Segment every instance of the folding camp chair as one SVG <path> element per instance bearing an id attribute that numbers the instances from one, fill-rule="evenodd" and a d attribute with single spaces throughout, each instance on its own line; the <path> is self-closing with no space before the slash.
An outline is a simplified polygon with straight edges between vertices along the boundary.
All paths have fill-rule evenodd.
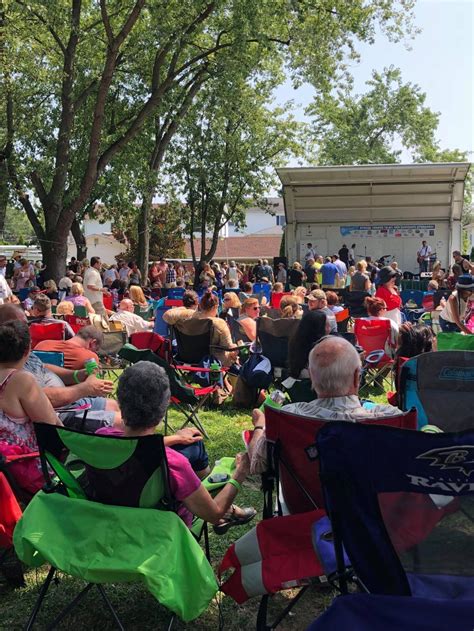
<path id="1" fill-rule="evenodd" d="M 376 320 L 371 320 L 363 318 L 356 318 L 354 322 L 354 332 L 357 344 L 366 352 L 363 369 L 363 380 L 361 386 L 361 390 L 365 390 L 370 387 L 377 386 L 384 389 L 384 382 L 388 377 L 391 387 L 391 368 L 393 361 L 386 353 L 386 347 L 390 345 L 391 331 L 391 325 L 389 320 L 380 319 Z"/>
<path id="2" fill-rule="evenodd" d="M 290 514 L 306 514 L 310 511 L 324 509 L 324 502 L 319 475 L 319 468 L 315 446 L 315 437 L 321 429 L 330 422 L 298 415 L 266 406 L 265 408 L 267 451 L 267 469 L 262 476 L 262 487 L 264 494 L 263 518 L 268 519 L 275 515 L 274 491 L 277 490 L 277 515 Z M 267 623 L 268 595 L 262 597 L 257 618 L 257 629 L 263 631 L 275 628 L 296 603 L 308 587 L 303 585 L 302 589 L 272 625 Z M 416 411 L 411 411 L 405 414 L 379 419 L 373 418 L 361 419 L 360 423 L 379 424 L 409 429 L 416 429 Z M 313 578 L 318 579 L 325 574 L 322 570 L 320 575 Z M 296 579 L 308 577 L 293 577 Z"/>
<path id="3" fill-rule="evenodd" d="M 367 311 L 364 305 L 365 298 L 371 295 L 365 291 L 346 291 L 344 295 L 344 304 L 349 310 L 351 318 L 363 317 L 367 316 Z"/>
<path id="4" fill-rule="evenodd" d="M 169 337 L 170 333 L 168 325 L 163 319 L 163 314 L 172 307 L 158 306 L 155 311 L 155 318 L 153 331 L 158 334 L 164 337 Z"/>
<path id="5" fill-rule="evenodd" d="M 62 352 L 48 351 L 41 351 L 35 350 L 31 352 L 37 357 L 45 364 L 49 364 L 54 365 L 60 367 L 64 367 L 64 355 Z"/>
<path id="6" fill-rule="evenodd" d="M 149 304 L 146 308 L 139 305 L 135 305 L 134 310 L 134 315 L 138 315 L 147 321 L 151 320 L 153 317 L 153 306 Z"/>
<path id="7" fill-rule="evenodd" d="M 30 323 L 29 328 L 31 339 L 31 348 L 34 349 L 39 342 L 46 340 L 64 340 L 65 336 L 65 325 L 63 322 L 45 323 Z"/>
<path id="8" fill-rule="evenodd" d="M 19 561 L 16 557 L 13 546 L 13 532 L 16 525 L 22 514 L 20 506 L 8 480 L 0 469 L 0 575 L 3 575 L 7 583 L 13 587 L 22 587 L 25 585 L 22 567 Z"/>
<path id="9" fill-rule="evenodd" d="M 264 296 L 266 299 L 268 304 L 270 302 L 271 298 L 271 285 L 266 283 L 255 283 L 253 286 L 253 293 L 259 296 L 260 298 Z M 259 302 L 261 301 L 260 299 Z"/>
<path id="10" fill-rule="evenodd" d="M 402 301 L 403 306 L 407 306 L 407 303 L 411 303 L 416 306 L 413 308 L 421 308 L 425 291 L 424 292 L 420 290 L 408 289 L 403 289 L 400 293 L 400 297 Z"/>
<path id="11" fill-rule="evenodd" d="M 288 355 L 288 342 L 298 327 L 299 325 L 299 320 L 282 318 L 275 320 L 265 317 L 257 318 L 257 338 L 259 346 L 259 350 L 264 356 L 268 358 L 272 366 L 274 373 L 274 377 L 279 380 L 284 376 L 283 374 L 287 367 Z"/>
<path id="12" fill-rule="evenodd" d="M 360 609 L 352 624 L 346 617 L 347 626 L 323 627 L 315 625 L 314 629 L 348 628 L 358 630 L 367 628 L 388 631 L 403 628 L 405 605 L 418 616 L 408 622 L 409 628 L 424 629 L 456 628 L 465 631 L 471 628 L 474 617 L 474 490 L 472 482 L 474 470 L 474 434 L 472 430 L 458 433 L 436 434 L 337 422 L 331 422 L 321 429 L 316 439 L 327 510 L 331 519 L 338 569 L 339 586 L 344 595 L 348 589 L 343 559 L 343 547 L 349 558 L 361 589 L 373 595 L 372 599 L 356 598 L 361 606 L 370 602 L 377 603 L 376 595 L 382 596 L 381 603 L 391 603 L 391 612 L 384 627 L 369 614 L 360 627 Z M 436 618 L 438 610 L 446 618 L 437 604 L 450 601 L 448 609 L 452 615 L 451 625 L 440 627 Z M 399 608 L 400 618 L 396 620 L 393 606 Z M 377 616 L 381 610 L 380 604 L 375 610 Z M 412 596 L 419 600 L 411 605 Z"/>
<path id="13" fill-rule="evenodd" d="M 89 326 L 91 323 L 87 316 L 82 316 L 75 314 L 73 315 L 65 315 L 64 317 L 65 321 L 69 324 L 75 333 L 86 326 Z"/>
<path id="14" fill-rule="evenodd" d="M 103 304 L 105 309 L 109 311 L 113 311 L 113 298 L 112 294 L 103 294 L 102 297 Z"/>
<path id="15" fill-rule="evenodd" d="M 47 483 L 44 491 L 39 492 L 27 507 L 15 530 L 14 543 L 19 558 L 28 565 L 36 567 L 49 562 L 51 568 L 25 628 L 31 630 L 52 579 L 60 571 L 86 581 L 87 585 L 47 628 L 53 628 L 71 611 L 91 588 L 96 587 L 119 629 L 124 629 L 103 587 L 104 582 L 143 582 L 158 601 L 186 621 L 196 618 L 209 604 L 217 590 L 214 574 L 199 545 L 187 527 L 174 511 L 175 503 L 170 493 L 168 468 L 162 436 L 158 434 L 134 438 L 89 435 L 46 424 L 37 424 L 35 428 Z M 49 475 L 49 466 L 54 471 L 55 479 Z M 65 456 L 69 456 L 66 466 Z"/>
<path id="16" fill-rule="evenodd" d="M 335 317 L 337 325 L 337 329 L 338 333 L 346 333 L 350 319 L 351 318 L 349 309 L 347 307 L 340 311 L 335 313 Z"/>
<path id="17" fill-rule="evenodd" d="M 86 307 L 81 305 L 75 305 L 74 308 L 74 315 L 79 317 L 80 318 L 88 318 L 88 312 Z"/>
<path id="18" fill-rule="evenodd" d="M 133 364 L 142 361 L 150 361 L 157 364 L 165 370 L 169 379 L 171 392 L 171 402 L 185 415 L 185 421 L 181 428 L 191 423 L 208 439 L 208 435 L 198 415 L 202 407 L 209 399 L 217 388 L 216 384 L 205 387 L 196 387 L 182 382 L 180 375 L 175 368 L 166 361 L 148 349 L 138 349 L 131 344 L 125 344 L 119 352 L 119 357 Z M 165 422 L 165 435 L 170 427 L 166 415 Z M 186 370 L 186 367 L 181 367 L 181 370 Z"/>
<path id="19" fill-rule="evenodd" d="M 167 296 L 168 299 L 175 300 L 180 300 L 182 301 L 183 296 L 185 292 L 185 289 L 181 287 L 175 287 L 177 288 L 172 288 L 168 289 Z"/>
<path id="20" fill-rule="evenodd" d="M 407 360 L 401 367 L 398 389 L 398 401 L 400 408 L 405 410 L 413 407 L 417 408 L 419 427 L 429 424 L 436 425 L 444 431 L 459 431 L 474 428 L 473 400 L 474 384 L 474 353 L 467 351 L 445 351 L 426 353 Z"/>
<path id="21" fill-rule="evenodd" d="M 474 335 L 466 335 L 454 332 L 441 332 L 437 334 L 437 350 L 440 351 L 454 350 L 465 351 L 474 351 Z"/>
<path id="22" fill-rule="evenodd" d="M 148 349 L 152 351 L 167 362 L 168 364 L 172 363 L 172 348 L 170 340 L 156 333 L 148 331 L 143 331 L 132 334 L 130 338 L 130 343 L 138 349 Z"/>

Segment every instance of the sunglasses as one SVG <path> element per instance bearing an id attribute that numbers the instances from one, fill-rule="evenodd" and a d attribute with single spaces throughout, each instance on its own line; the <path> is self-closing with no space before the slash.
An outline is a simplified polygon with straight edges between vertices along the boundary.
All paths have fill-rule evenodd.
<path id="1" fill-rule="evenodd" d="M 255 311 L 260 310 L 260 307 L 259 306 L 255 306 L 255 307 L 250 308 Z"/>

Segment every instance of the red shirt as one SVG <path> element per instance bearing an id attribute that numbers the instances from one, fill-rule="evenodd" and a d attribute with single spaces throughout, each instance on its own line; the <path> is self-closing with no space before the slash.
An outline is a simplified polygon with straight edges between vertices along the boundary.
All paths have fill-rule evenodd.
<path id="1" fill-rule="evenodd" d="M 379 286 L 376 291 L 375 296 L 385 301 L 387 308 L 387 312 L 397 308 L 401 308 L 402 302 L 400 296 L 396 294 L 391 293 L 385 286 Z"/>

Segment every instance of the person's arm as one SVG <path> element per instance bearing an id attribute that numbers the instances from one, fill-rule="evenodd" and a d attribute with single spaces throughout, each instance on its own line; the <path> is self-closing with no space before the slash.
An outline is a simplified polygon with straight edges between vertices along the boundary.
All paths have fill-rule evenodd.
<path id="1" fill-rule="evenodd" d="M 230 508 L 239 490 L 232 483 L 227 483 L 219 493 L 213 498 L 202 484 L 193 493 L 183 500 L 185 507 L 196 516 L 212 524 L 217 524 Z M 249 460 L 247 454 L 238 454 L 236 457 L 237 466 L 232 477 L 238 484 L 242 484 L 245 480 L 248 474 L 249 468 Z"/>
<path id="2" fill-rule="evenodd" d="M 369 292 L 371 288 L 372 284 L 369 278 L 367 276 L 364 286 L 364 290 L 367 292 Z"/>
<path id="3" fill-rule="evenodd" d="M 94 375 L 87 376 L 85 370 L 77 371 L 77 377 L 82 383 L 76 384 L 73 377 L 75 371 L 71 371 L 57 366 L 47 365 L 54 372 L 66 383 L 72 384 L 66 387 L 47 387 L 43 389 L 44 392 L 54 408 L 62 407 L 70 404 L 84 397 L 106 396 L 112 392 L 114 386 L 112 381 L 99 379 Z"/>
<path id="4" fill-rule="evenodd" d="M 86 298 L 85 306 L 86 308 L 87 313 L 94 314 L 95 314 L 95 311 L 89 299 Z"/>
<path id="5" fill-rule="evenodd" d="M 239 321 L 239 325 L 240 324 L 244 330 L 244 331 L 247 336 L 251 341 L 255 341 L 256 337 L 256 325 L 255 321 L 250 318 L 243 318 L 245 319 Z"/>
<path id="6" fill-rule="evenodd" d="M 451 303 L 451 310 L 454 322 L 463 332 L 467 334 L 471 334 L 471 332 L 460 319 L 458 297 L 452 294 L 447 301 Z"/>
<path id="7" fill-rule="evenodd" d="M 27 417 L 33 421 L 56 425 L 62 425 L 45 393 L 40 388 L 33 375 L 24 371 L 20 371 L 12 377 L 12 384 L 18 392 L 18 399 Z"/>

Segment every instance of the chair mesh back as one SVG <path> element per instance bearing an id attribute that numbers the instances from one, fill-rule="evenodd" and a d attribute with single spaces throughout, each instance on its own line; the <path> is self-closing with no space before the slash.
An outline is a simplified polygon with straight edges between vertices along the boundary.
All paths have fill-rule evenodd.
<path id="1" fill-rule="evenodd" d="M 212 322 L 210 319 L 202 319 L 194 318 L 186 321 L 180 322 L 173 326 L 173 332 L 177 343 L 179 360 L 193 364 L 199 364 L 203 358 L 211 354 L 210 349 L 211 344 Z"/>
<path id="2" fill-rule="evenodd" d="M 73 497 L 86 497 L 92 500 L 107 504 L 141 507 L 156 507 L 163 499 L 170 500 L 167 465 L 162 435 L 157 434 L 150 436 L 135 438 L 116 437 L 86 434 L 61 427 L 36 423 L 35 430 L 42 460 L 45 477 L 49 477 L 46 464 L 50 466 L 61 482 L 67 494 Z"/>
<path id="3" fill-rule="evenodd" d="M 263 355 L 269 359 L 273 368 L 279 367 L 283 368 L 287 367 L 288 355 L 288 342 L 291 337 L 299 326 L 299 320 L 282 318 L 277 320 L 265 317 L 257 319 L 257 337 L 261 346 Z"/>
<path id="4" fill-rule="evenodd" d="M 384 350 L 387 342 L 390 339 L 391 327 L 389 320 L 371 320 L 360 318 L 355 320 L 354 325 L 354 332 L 358 343 L 364 350 L 367 354 L 373 351 L 380 350 Z"/>
<path id="5" fill-rule="evenodd" d="M 444 598 L 467 598 L 472 600 L 474 596 L 474 431 L 449 434 L 435 434 L 336 422 L 330 422 L 320 431 L 316 441 L 320 459 L 321 475 L 324 481 L 326 506 L 330 515 L 337 546 L 342 542 L 359 578 L 371 593 Z"/>

